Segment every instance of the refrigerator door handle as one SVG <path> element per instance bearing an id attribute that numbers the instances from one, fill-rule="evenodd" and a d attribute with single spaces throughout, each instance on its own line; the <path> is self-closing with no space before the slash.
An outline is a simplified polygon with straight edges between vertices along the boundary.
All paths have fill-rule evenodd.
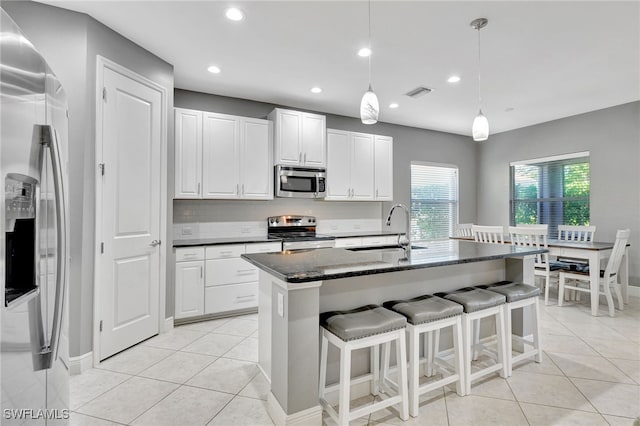
<path id="1" fill-rule="evenodd" d="M 55 196 L 57 250 L 56 252 L 57 262 L 56 275 L 55 302 L 51 335 L 48 345 L 46 343 L 46 338 L 37 357 L 36 370 L 52 368 L 53 362 L 57 359 L 62 325 L 65 294 L 66 290 L 66 245 L 67 225 L 64 183 L 62 176 L 62 166 L 60 149 L 56 130 L 50 125 L 40 125 L 40 143 L 42 147 L 41 154 L 47 147 L 50 152 L 51 163 Z M 42 314 L 39 313 L 37 322 L 39 326 L 43 328 Z"/>

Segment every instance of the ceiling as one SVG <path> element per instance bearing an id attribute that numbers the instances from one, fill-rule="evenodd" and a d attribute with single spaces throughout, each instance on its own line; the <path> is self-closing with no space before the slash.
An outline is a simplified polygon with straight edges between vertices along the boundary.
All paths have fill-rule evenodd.
<path id="1" fill-rule="evenodd" d="M 372 83 L 381 103 L 380 121 L 467 135 L 478 109 L 477 32 L 468 25 L 474 18 L 487 17 L 490 23 L 481 31 L 483 112 L 488 117 L 492 134 L 616 105 L 640 99 L 640 1 L 613 2 L 609 1 L 526 2 L 520 1 L 373 1 L 371 5 L 372 61 Z M 256 100 L 358 118 L 360 100 L 367 87 L 368 61 L 355 53 L 367 43 L 367 2 L 355 1 L 43 1 L 50 4 L 88 14 L 175 66 L 175 88 Z M 236 6 L 245 13 L 245 19 L 236 23 L 223 16 L 228 6 Z M 418 86 L 433 88 L 433 92 L 415 100 L 403 94 Z M 205 69 L 214 63 L 223 71 L 215 76 Z M 446 81 L 452 73 L 463 79 L 454 85 Z M 319 95 L 309 92 L 314 85 L 324 89 Z M 392 101 L 400 104 L 398 109 L 387 108 Z"/>

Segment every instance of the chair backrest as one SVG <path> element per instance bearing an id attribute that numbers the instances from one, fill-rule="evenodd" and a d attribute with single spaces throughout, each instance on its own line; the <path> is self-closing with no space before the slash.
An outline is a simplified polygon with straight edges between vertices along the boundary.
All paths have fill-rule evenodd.
<path id="1" fill-rule="evenodd" d="M 472 233 L 476 242 L 491 243 L 497 243 L 501 244 L 504 243 L 504 227 L 500 226 L 488 226 L 472 225 Z"/>
<path id="2" fill-rule="evenodd" d="M 589 242 L 594 241 L 594 238 L 596 230 L 596 226 L 585 226 L 563 225 L 558 225 L 558 239 L 568 241 Z"/>
<path id="3" fill-rule="evenodd" d="M 458 224 L 456 228 L 456 236 L 461 237 L 471 237 L 473 236 L 472 229 L 473 224 L 471 223 L 467 223 L 463 224 Z"/>
<path id="4" fill-rule="evenodd" d="M 548 224 L 516 224 L 516 227 L 519 228 L 529 228 L 542 229 L 546 231 L 546 232 L 548 236 Z"/>
<path id="5" fill-rule="evenodd" d="M 611 276 L 617 274 L 621 264 L 622 258 L 625 253 L 626 246 L 630 235 L 630 229 L 623 230 L 618 230 L 616 236 L 616 240 L 607 264 L 605 268 L 604 277 L 606 278 Z"/>
<path id="6" fill-rule="evenodd" d="M 548 248 L 547 237 L 548 226 L 526 226 L 522 225 L 517 227 L 509 226 L 509 233 L 512 245 L 516 246 L 520 246 L 540 248 Z M 544 253 L 540 254 L 537 254 L 535 260 L 535 266 L 548 268 L 548 253 Z"/>

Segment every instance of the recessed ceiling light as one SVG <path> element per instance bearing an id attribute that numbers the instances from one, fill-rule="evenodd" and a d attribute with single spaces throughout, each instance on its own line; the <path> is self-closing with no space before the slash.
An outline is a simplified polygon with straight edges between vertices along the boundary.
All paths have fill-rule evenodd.
<path id="1" fill-rule="evenodd" d="M 361 57 L 366 57 L 370 56 L 372 52 L 370 48 L 368 47 L 363 47 L 358 51 L 358 55 Z"/>
<path id="2" fill-rule="evenodd" d="M 397 103 L 392 103 L 389 105 L 389 109 L 390 108 L 394 109 L 399 107 L 399 104 Z"/>
<path id="3" fill-rule="evenodd" d="M 448 83 L 456 83 L 460 81 L 461 79 L 460 77 L 456 75 L 451 75 L 447 80 Z"/>
<path id="4" fill-rule="evenodd" d="M 221 69 L 218 67 L 214 65 L 210 66 L 207 69 L 210 73 L 217 74 L 221 72 Z"/>
<path id="5" fill-rule="evenodd" d="M 225 14 L 227 18 L 233 21 L 239 21 L 243 19 L 244 15 L 241 10 L 240 10 L 236 8 L 230 8 L 226 10 Z"/>
<path id="6" fill-rule="evenodd" d="M 322 92 L 322 89 L 319 87 L 314 87 L 310 89 L 311 92 L 317 94 Z"/>

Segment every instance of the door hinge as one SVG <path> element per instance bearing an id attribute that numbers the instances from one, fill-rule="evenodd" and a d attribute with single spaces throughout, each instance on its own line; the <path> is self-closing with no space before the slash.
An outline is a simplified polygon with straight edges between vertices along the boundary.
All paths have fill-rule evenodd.
<path id="1" fill-rule="evenodd" d="M 100 245 L 100 250 L 101 254 L 104 254 L 104 242 L 101 242 Z"/>
<path id="2" fill-rule="evenodd" d="M 98 167 L 100 170 L 101 175 L 104 176 L 105 174 L 105 163 L 100 163 L 99 162 Z"/>
<path id="3" fill-rule="evenodd" d="M 100 320 L 99 325 L 99 331 L 102 332 L 103 330 L 103 320 Z"/>
<path id="4" fill-rule="evenodd" d="M 103 87 L 102 93 L 102 97 L 104 102 L 107 102 L 107 91 L 106 87 Z"/>

